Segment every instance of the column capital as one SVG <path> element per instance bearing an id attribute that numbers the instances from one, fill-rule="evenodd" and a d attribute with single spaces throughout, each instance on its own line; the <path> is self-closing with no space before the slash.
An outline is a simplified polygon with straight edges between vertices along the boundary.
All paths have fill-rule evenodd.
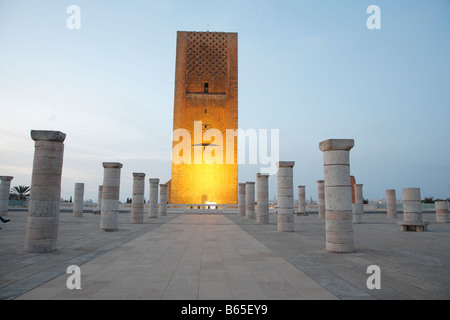
<path id="1" fill-rule="evenodd" d="M 277 162 L 277 168 L 288 167 L 293 168 L 295 164 L 295 161 L 281 161 Z"/>
<path id="2" fill-rule="evenodd" d="M 119 168 L 119 169 L 123 167 L 123 164 L 116 162 L 103 162 L 102 164 L 104 168 Z"/>
<path id="3" fill-rule="evenodd" d="M 329 139 L 319 143 L 319 149 L 324 152 L 326 151 L 343 150 L 349 151 L 350 150 L 354 147 L 354 140 L 352 139 Z"/>
<path id="4" fill-rule="evenodd" d="M 154 183 L 157 184 L 155 183 L 159 184 L 160 179 L 158 178 L 150 178 L 149 181 L 150 183 Z"/>
<path id="5" fill-rule="evenodd" d="M 66 134 L 59 131 L 36 130 L 35 130 L 31 130 L 31 136 L 32 140 L 37 141 L 47 141 L 64 142 L 65 138 L 66 138 Z"/>
<path id="6" fill-rule="evenodd" d="M 13 180 L 14 177 L 12 176 L 0 176 L 0 180 L 3 181 L 9 181 Z"/>
<path id="7" fill-rule="evenodd" d="M 248 181 L 245 183 L 246 185 L 249 184 L 252 185 L 250 184 L 255 184 L 255 182 L 249 181 Z"/>
<path id="8" fill-rule="evenodd" d="M 145 178 L 146 174 L 144 173 L 133 173 L 133 177 L 136 178 Z"/>
<path id="9" fill-rule="evenodd" d="M 271 175 L 269 173 L 257 173 L 256 176 L 259 177 L 265 177 L 267 178 Z"/>

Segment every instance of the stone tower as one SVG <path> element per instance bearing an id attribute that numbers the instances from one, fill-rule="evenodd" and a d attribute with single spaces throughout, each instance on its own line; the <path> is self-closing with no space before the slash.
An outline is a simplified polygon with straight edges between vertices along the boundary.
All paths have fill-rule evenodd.
<path id="1" fill-rule="evenodd" d="M 178 31 L 177 36 L 174 110 L 174 120 L 173 124 L 174 136 L 172 154 L 172 174 L 169 186 L 170 186 L 168 203 L 195 204 L 210 202 L 220 204 L 236 204 L 238 195 L 237 133 L 238 123 L 238 46 L 237 33 L 211 32 L 184 32 Z M 174 132 L 181 130 L 182 137 Z"/>

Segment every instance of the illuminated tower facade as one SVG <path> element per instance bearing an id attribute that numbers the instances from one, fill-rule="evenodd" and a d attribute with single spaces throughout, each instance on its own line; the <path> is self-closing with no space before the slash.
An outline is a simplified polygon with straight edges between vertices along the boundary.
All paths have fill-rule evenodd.
<path id="1" fill-rule="evenodd" d="M 232 133 L 237 133 L 238 123 L 238 44 L 237 33 L 211 32 L 177 32 L 177 39 L 174 110 L 174 120 L 173 125 L 174 133 L 181 131 L 182 135 L 174 134 L 172 157 L 172 173 L 169 185 L 169 203 L 192 204 L 206 203 L 229 204 L 237 204 L 238 188 L 237 135 Z"/>

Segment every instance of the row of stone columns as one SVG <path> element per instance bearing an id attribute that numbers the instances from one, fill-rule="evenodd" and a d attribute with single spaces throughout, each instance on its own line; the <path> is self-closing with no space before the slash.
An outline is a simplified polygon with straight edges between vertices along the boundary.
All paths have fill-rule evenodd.
<path id="1" fill-rule="evenodd" d="M 257 197 L 256 202 L 258 205 L 256 209 L 257 224 L 268 224 L 268 179 L 269 175 L 257 173 Z M 246 216 L 247 219 L 255 219 L 254 210 L 255 206 L 254 189 L 254 182 L 239 183 L 238 194 L 239 194 L 238 203 L 238 214 L 241 216 Z M 352 203 L 352 215 L 353 223 L 361 223 L 364 212 L 363 205 L 363 197 L 362 184 L 354 184 L 355 196 L 355 203 Z M 387 214 L 389 218 L 397 218 L 396 199 L 395 190 L 386 189 L 387 201 Z M 448 201 L 436 201 L 436 222 L 448 222 Z M 319 199 L 318 203 L 319 215 L 322 220 L 325 216 L 325 201 L 324 180 L 318 180 L 318 191 Z M 298 212 L 303 214 L 306 213 L 305 186 L 298 186 L 299 207 Z M 280 219 L 283 225 L 284 216 Z M 283 195 L 284 191 L 280 191 L 279 195 Z M 406 211 L 408 215 L 408 205 L 406 205 Z M 420 194 L 417 201 L 420 201 Z M 246 209 L 248 213 L 246 214 Z"/>
<path id="2" fill-rule="evenodd" d="M 65 134 L 58 131 L 38 131 L 32 130 L 31 136 L 35 143 L 31 188 L 25 242 L 25 250 L 29 252 L 43 252 L 55 250 L 59 220 L 59 207 Z M 351 188 L 350 183 L 349 152 L 355 141 L 348 139 L 332 139 L 320 142 L 319 147 L 324 153 L 324 188 L 323 197 L 319 196 L 319 200 L 324 198 L 325 208 L 326 236 L 326 250 L 333 252 L 350 252 L 354 250 Z M 103 162 L 104 176 L 101 188 L 101 210 L 100 229 L 106 231 L 118 231 L 118 222 L 121 163 L 113 162 Z M 283 161 L 278 163 L 277 191 L 278 199 L 278 231 L 294 231 L 293 173 L 294 161 Z M 403 189 L 404 213 L 404 221 L 414 225 L 421 222 L 420 189 Z M 239 214 L 251 219 L 255 218 L 255 182 L 249 182 L 244 185 L 239 184 Z M 144 173 L 134 173 L 132 221 L 140 224 L 143 218 Z M 258 223 L 263 224 L 268 222 L 268 175 L 257 174 Z M 149 217 L 155 217 L 159 179 L 150 179 L 150 196 Z M 4 198 L 5 190 L 9 193 L 11 177 L 0 177 L 1 183 L 0 187 L 1 213 L 7 216 L 7 206 L 4 210 Z M 167 210 L 167 184 L 160 184 L 160 197 L 158 215 L 165 215 Z M 83 198 L 84 184 L 76 184 L 75 189 L 74 215 L 82 214 L 79 205 Z M 448 204 L 445 202 L 436 204 L 437 217 L 442 221 L 448 221 Z M 362 202 L 362 188 L 356 195 L 357 203 Z M 395 200 L 395 193 L 390 192 L 389 203 Z"/>
<path id="3" fill-rule="evenodd" d="M 363 197 L 363 184 L 354 184 L 355 196 L 355 201 L 352 205 L 353 223 L 361 223 L 364 214 Z M 397 219 L 397 208 L 396 191 L 393 189 L 386 189 L 387 218 Z M 325 218 L 325 195 L 324 180 L 317 180 L 318 188 L 318 218 L 321 219 Z M 449 222 L 445 214 L 448 209 L 448 201 L 438 201 L 435 202 L 436 206 L 436 222 Z M 305 186 L 298 186 L 298 215 L 302 215 L 306 214 Z"/>
<path id="4" fill-rule="evenodd" d="M 103 162 L 104 172 L 103 185 L 99 186 L 98 204 L 96 212 L 101 214 L 100 223 L 100 229 L 104 231 L 118 231 L 118 225 L 119 204 L 120 186 L 120 179 L 122 164 L 115 162 Z M 133 173 L 133 190 L 131 214 L 131 223 L 135 224 L 139 224 L 143 223 L 144 217 L 144 207 L 145 173 Z M 155 218 L 159 215 L 166 215 L 167 207 L 167 185 L 161 185 L 161 200 L 158 213 L 158 187 L 159 179 L 150 179 L 150 191 L 149 218 Z M 83 207 L 84 183 L 76 183 L 74 195 L 73 212 L 73 217 L 83 217 Z"/>
<path id="5" fill-rule="evenodd" d="M 257 204 L 255 216 L 255 182 L 238 183 L 238 215 L 243 216 L 247 219 L 257 219 L 258 224 L 269 224 L 269 191 L 268 182 L 269 174 L 261 173 L 256 174 L 256 202 Z M 296 162 L 290 161 L 283 161 L 278 163 L 277 193 L 278 197 L 278 230 L 283 231 L 290 232 L 294 230 L 294 217 L 293 182 L 293 167 Z"/>
<path id="6" fill-rule="evenodd" d="M 105 231 L 114 231 L 118 230 L 118 217 L 117 217 L 119 206 L 120 168 L 123 166 L 119 163 L 102 163 L 105 169 L 102 190 L 101 219 L 101 229 Z M 149 178 L 150 186 L 148 218 L 154 218 L 167 215 L 167 184 L 159 184 L 159 178 Z M 133 191 L 131 215 L 131 223 L 136 224 L 143 224 L 144 216 L 145 173 L 133 173 Z M 159 195 L 159 207 L 158 204 L 158 186 L 160 190 Z M 111 192 L 108 194 L 108 190 Z"/>
<path id="7" fill-rule="evenodd" d="M 363 184 L 354 184 L 355 196 L 355 201 L 352 205 L 353 223 L 361 223 L 364 214 L 363 199 Z M 396 191 L 393 189 L 387 189 L 386 192 L 387 218 L 397 219 L 397 208 Z M 325 216 L 325 195 L 324 180 L 317 180 L 318 188 L 318 218 L 322 220 Z M 436 222 L 446 222 L 445 211 L 441 210 L 448 210 L 448 201 L 435 201 L 436 207 Z M 303 215 L 306 211 L 305 190 L 305 186 L 298 186 L 298 194 L 299 202 L 298 213 Z"/>
<path id="8" fill-rule="evenodd" d="M 144 211 L 145 173 L 133 173 L 133 192 L 131 214 L 131 223 L 136 224 L 143 223 Z M 159 205 L 160 209 L 158 213 L 158 201 L 159 179 L 153 178 L 148 181 L 150 181 L 150 195 L 148 217 L 151 218 L 155 218 L 159 215 L 166 215 L 167 207 L 164 202 Z M 83 217 L 83 205 L 84 183 L 76 183 L 75 186 L 73 210 L 73 217 Z M 104 163 L 103 165 L 109 182 L 114 184 L 116 188 L 120 185 L 120 172 L 116 171 L 115 175 L 118 180 L 114 182 L 110 180 L 114 173 L 109 169 L 120 169 L 121 164 L 115 163 Z M 115 225 L 115 219 L 110 210 L 106 210 L 105 213 L 103 230 L 113 231 L 117 228 L 111 226 Z M 103 192 L 103 185 L 100 185 L 98 191 L 98 200 L 97 207 L 94 213 L 101 214 L 104 190 Z M 105 201 L 109 203 L 108 208 L 112 207 L 112 201 L 118 203 L 119 199 L 116 193 L 112 199 L 110 194 L 106 195 L 106 197 L 110 197 Z M 167 186 L 161 184 L 161 197 L 162 201 L 167 200 Z M 106 190 L 111 190 L 111 185 Z M 115 205 L 113 207 L 119 207 Z"/>
<path id="9" fill-rule="evenodd" d="M 402 190 L 403 194 L 403 201 L 404 221 L 411 221 L 422 222 L 421 217 L 422 213 L 421 206 L 420 188 L 406 188 Z M 397 217 L 397 208 L 396 191 L 393 189 L 386 189 L 386 195 L 387 215 L 389 218 L 396 219 Z M 440 200 L 436 201 L 435 200 L 436 220 L 437 223 L 446 223 L 450 222 L 448 214 L 448 201 L 438 201 Z"/>

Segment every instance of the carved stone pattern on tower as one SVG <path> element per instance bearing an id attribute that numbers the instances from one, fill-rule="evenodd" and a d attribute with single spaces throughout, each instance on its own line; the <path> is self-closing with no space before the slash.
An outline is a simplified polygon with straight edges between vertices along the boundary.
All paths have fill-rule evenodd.
<path id="1" fill-rule="evenodd" d="M 227 36 L 225 33 L 217 32 L 189 32 L 187 38 L 188 45 L 187 48 L 186 75 L 188 80 L 201 82 L 206 80 L 226 85 L 227 73 Z"/>

